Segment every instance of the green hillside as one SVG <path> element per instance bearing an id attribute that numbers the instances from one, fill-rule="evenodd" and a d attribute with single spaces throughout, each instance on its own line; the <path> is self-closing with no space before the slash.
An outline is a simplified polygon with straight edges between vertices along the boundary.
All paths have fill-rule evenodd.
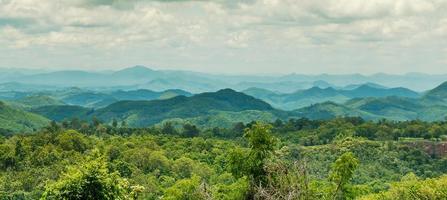
<path id="1" fill-rule="evenodd" d="M 428 91 L 422 98 L 422 100 L 425 104 L 440 105 L 447 105 L 447 82 L 444 83 L 433 89 Z"/>
<path id="2" fill-rule="evenodd" d="M 47 117 L 49 119 L 57 121 L 61 121 L 65 119 L 80 118 L 82 119 L 87 117 L 87 116 L 94 111 L 90 108 L 85 108 L 80 106 L 62 105 L 57 105 L 55 106 L 44 106 L 37 108 L 31 109 L 31 112 Z"/>
<path id="3" fill-rule="evenodd" d="M 311 119 L 330 119 L 338 117 L 348 116 L 353 117 L 361 117 L 365 119 L 376 119 L 380 117 L 364 111 L 363 111 L 343 105 L 330 102 L 326 102 L 322 103 L 316 104 L 303 108 L 293 111 L 295 117 L 305 117 Z"/>
<path id="4" fill-rule="evenodd" d="M 268 111 L 272 111 L 274 110 L 269 104 L 250 96 L 228 89 L 226 89 L 211 93 L 203 93 L 190 97 L 180 96 L 164 100 L 142 101 L 121 101 L 94 112 L 90 116 L 95 116 L 105 121 L 110 121 L 114 119 L 126 120 L 130 124 L 136 126 L 143 126 L 158 123 L 166 119 L 177 118 L 192 118 L 200 116 L 209 115 L 213 111 L 225 111 L 236 112 L 249 110 Z"/>
<path id="5" fill-rule="evenodd" d="M 41 128 L 49 123 L 49 120 L 41 116 L 24 111 L 17 109 L 11 107 L 0 101 L 0 128 L 2 133 L 23 132 L 31 132 Z"/>
<path id="6" fill-rule="evenodd" d="M 425 96 L 427 97 L 436 98 L 440 99 L 447 100 L 447 82 L 444 82 L 444 83 L 433 89 L 427 92 Z"/>
<path id="7" fill-rule="evenodd" d="M 52 97 L 44 95 L 30 95 L 32 96 L 28 96 L 12 101 L 8 101 L 7 103 L 15 107 L 26 109 L 36 108 L 38 107 L 56 105 L 64 105 L 64 102 L 61 101 Z"/>
<path id="8" fill-rule="evenodd" d="M 166 122 L 171 122 L 175 124 L 179 124 L 179 125 L 188 123 L 197 125 L 201 127 L 221 127 L 228 128 L 239 122 L 248 123 L 254 121 L 263 121 L 267 122 L 276 120 L 278 117 L 271 112 L 266 111 L 250 110 L 245 111 L 236 112 L 226 111 L 210 111 L 209 114 L 196 117 L 181 119 L 183 118 L 168 119 L 161 121 L 160 125 Z"/>

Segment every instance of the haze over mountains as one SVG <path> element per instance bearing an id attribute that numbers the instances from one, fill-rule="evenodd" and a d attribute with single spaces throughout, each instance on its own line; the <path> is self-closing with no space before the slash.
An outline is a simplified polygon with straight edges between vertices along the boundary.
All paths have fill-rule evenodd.
<path id="1" fill-rule="evenodd" d="M 84 87 L 94 89 L 124 89 L 128 90 L 133 89 L 147 89 L 158 91 L 173 89 L 180 89 L 195 93 L 215 91 L 226 88 L 231 88 L 239 91 L 254 87 L 261 88 L 277 92 L 287 93 L 291 93 L 301 89 L 308 89 L 315 86 L 325 88 L 331 86 L 335 88 L 339 88 L 368 83 L 373 83 L 383 85 L 389 87 L 404 87 L 418 91 L 424 91 L 433 88 L 438 85 L 447 80 L 447 75 L 432 75 L 417 73 L 411 73 L 403 75 L 376 74 L 367 76 L 359 74 L 337 75 L 331 75 L 327 74 L 315 75 L 292 74 L 281 76 L 260 76 L 250 75 L 238 76 L 209 74 L 186 71 L 155 70 L 142 66 L 136 66 L 117 71 L 90 72 L 88 71 L 58 71 L 48 72 L 48 70 L 35 70 L 1 69 L 2 75 L 0 75 L 0 90 L 15 88 L 23 90 L 28 89 L 50 89 L 56 87 Z"/>
<path id="2" fill-rule="evenodd" d="M 378 120 L 384 118 L 392 120 L 443 120 L 447 115 L 447 82 L 426 91 L 417 91 L 403 86 L 419 85 L 415 88 L 422 89 L 442 80 L 444 75 L 435 76 L 419 74 L 397 75 L 376 74 L 371 76 L 355 75 L 315 75 L 259 76 L 224 76 L 182 71 L 160 71 L 138 66 L 118 71 L 96 72 L 75 71 L 37 72 L 12 71 L 0 82 L 0 100 L 1 104 L 0 115 L 2 132 L 32 131 L 43 126 L 51 120 L 62 121 L 75 118 L 88 121 L 96 118 L 106 123 L 117 121 L 125 122 L 132 127 L 143 127 L 163 123 L 167 121 L 179 123 L 191 123 L 201 126 L 220 126 L 229 127 L 238 122 L 249 122 L 253 120 L 270 121 L 278 119 L 286 120 L 292 118 L 326 119 L 343 116 L 361 117 L 368 120 Z"/>

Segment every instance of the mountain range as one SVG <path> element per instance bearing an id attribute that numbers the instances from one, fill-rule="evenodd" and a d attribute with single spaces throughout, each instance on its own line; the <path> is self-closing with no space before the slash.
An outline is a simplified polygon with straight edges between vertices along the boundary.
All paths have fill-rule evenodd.
<path id="1" fill-rule="evenodd" d="M 59 89 L 51 91 L 31 92 L 17 92 L 13 91 L 5 92 L 0 92 L 0 99 L 13 106 L 23 108 L 34 108 L 42 106 L 59 105 L 70 105 L 81 106 L 91 108 L 99 108 L 104 107 L 116 102 L 126 100 L 143 100 L 166 99 L 181 95 L 186 96 L 191 96 L 192 94 L 186 91 L 174 89 L 158 92 L 144 89 L 134 90 L 130 90 L 96 91 L 77 88 L 67 88 L 65 89 Z"/>
<path id="2" fill-rule="evenodd" d="M 232 76 L 219 76 L 191 72 L 175 71 L 158 71 L 139 66 L 115 72 L 90 72 L 74 71 L 36 73 L 32 72 L 22 75 L 18 72 L 12 77 L 17 80 L 0 84 L 0 133 L 26 132 L 43 127 L 51 120 L 60 121 L 75 118 L 88 121 L 95 117 L 106 123 L 110 123 L 114 120 L 125 121 L 130 127 L 141 127 L 159 124 L 168 121 L 183 123 L 192 123 L 202 126 L 231 126 L 237 122 L 249 122 L 253 120 L 272 121 L 276 119 L 286 120 L 303 117 L 314 119 L 324 119 L 342 116 L 357 116 L 369 120 L 387 119 L 392 120 L 444 120 L 447 115 L 447 81 L 423 93 L 402 87 L 394 87 L 372 82 L 354 83 L 338 86 L 334 84 L 339 77 L 347 78 L 347 76 L 335 75 L 320 75 L 326 80 L 313 80 L 305 77 L 301 80 L 296 80 L 297 75 L 283 76 L 281 80 L 274 77 Z M 167 87 L 167 90 L 157 90 L 141 89 L 145 86 L 161 88 Z M 209 92 L 196 92 L 227 86 L 233 86 L 226 89 L 219 89 Z M 87 86 L 101 80 L 104 84 L 93 87 Z M 356 75 L 352 82 L 364 79 L 362 75 Z M 183 90 L 176 86 L 185 86 L 182 88 L 194 88 L 193 91 Z M 79 86 L 76 82 L 85 79 L 84 85 Z M 60 81 L 64 84 L 46 86 Z M 64 82 L 61 80 L 71 78 L 70 80 Z M 70 84 L 77 84 L 72 88 Z"/>
<path id="3" fill-rule="evenodd" d="M 374 83 L 390 87 L 404 87 L 419 91 L 424 91 L 434 87 L 447 80 L 447 75 L 433 75 L 417 73 L 412 73 L 401 75 L 380 74 L 366 75 L 357 74 L 337 75 L 322 74 L 318 75 L 313 75 L 293 74 L 278 76 L 271 75 L 267 76 L 245 75 L 226 75 L 210 74 L 186 71 L 164 70 L 155 70 L 142 66 L 135 66 L 116 71 L 82 71 L 78 70 L 52 71 L 26 70 L 0 69 L 4 75 L 0 76 L 0 91 L 4 91 L 9 88 L 14 88 L 24 90 L 43 90 L 68 87 L 79 87 L 93 89 L 119 89 L 128 90 L 147 89 L 156 91 L 160 91 L 172 89 L 180 89 L 194 93 L 208 92 L 226 88 L 231 88 L 239 91 L 254 87 L 266 89 L 277 92 L 284 93 L 289 93 L 313 87 L 325 88 L 330 87 L 341 89 L 345 87 L 367 83 Z"/>
<path id="4" fill-rule="evenodd" d="M 337 103 L 344 103 L 351 99 L 355 98 L 378 97 L 386 97 L 391 96 L 413 98 L 421 97 L 419 93 L 405 88 L 388 88 L 377 85 L 367 84 L 359 85 L 357 87 L 349 86 L 350 89 L 335 89 L 331 87 L 324 88 L 314 87 L 305 90 L 301 90 L 291 93 L 279 93 L 259 88 L 250 88 L 242 92 L 263 100 L 269 103 L 273 106 L 285 110 L 292 110 L 312 105 L 313 104 L 329 101 Z"/>
<path id="5" fill-rule="evenodd" d="M 188 97 L 181 95 L 169 99 L 157 100 L 120 101 L 112 104 L 106 107 L 95 110 L 88 109 L 83 107 L 75 106 L 58 105 L 41 107 L 31 111 L 53 120 L 71 119 L 67 116 L 77 117 L 83 119 L 89 119 L 94 116 L 103 121 L 108 123 L 115 119 L 121 121 L 126 121 L 129 125 L 138 127 L 152 125 L 167 119 L 182 119 L 202 117 L 209 117 L 219 112 L 231 112 L 235 113 L 245 111 L 257 111 L 273 113 L 280 112 L 272 107 L 267 103 L 263 101 L 236 91 L 229 89 L 226 89 L 215 92 L 203 93 Z"/>
<path id="6" fill-rule="evenodd" d="M 34 131 L 39 129 L 45 126 L 49 123 L 48 119 L 42 116 L 11 107 L 4 103 L 0 101 L 0 135 L 5 134 L 9 134 L 19 132 L 25 133 Z"/>
<path id="7" fill-rule="evenodd" d="M 437 120 L 442 120 L 446 117 L 447 109 L 447 103 L 441 104 L 447 100 L 447 84 L 444 84 L 420 96 L 413 97 L 414 93 L 403 90 L 402 96 L 382 96 L 396 89 L 379 89 L 384 92 L 373 97 L 355 97 L 348 100 L 343 103 L 327 102 L 318 103 L 305 107 L 289 111 L 280 110 L 273 107 L 265 101 L 231 89 L 226 89 L 215 92 L 200 93 L 189 97 L 181 95 L 169 99 L 129 101 L 120 101 L 99 109 L 62 105 L 46 106 L 31 110 L 33 112 L 53 120 L 69 119 L 70 116 L 85 119 L 90 119 L 94 116 L 108 124 L 115 119 L 119 121 L 125 121 L 131 126 L 139 127 L 157 124 L 168 120 L 185 121 L 201 125 L 218 124 L 220 120 L 225 126 L 238 122 L 238 120 L 246 121 L 263 119 L 267 120 L 297 118 L 304 117 L 314 119 L 324 119 L 342 116 L 355 116 L 370 120 L 378 120 L 383 118 L 393 120 L 413 120 L 417 119 L 430 121 Z M 320 89 L 311 89 L 309 94 L 317 95 L 326 90 L 330 94 L 343 93 L 350 90 Z M 345 93 L 355 96 L 359 93 L 353 91 Z M 262 90 L 261 94 L 273 94 Z M 429 103 L 436 100 L 439 104 Z"/>

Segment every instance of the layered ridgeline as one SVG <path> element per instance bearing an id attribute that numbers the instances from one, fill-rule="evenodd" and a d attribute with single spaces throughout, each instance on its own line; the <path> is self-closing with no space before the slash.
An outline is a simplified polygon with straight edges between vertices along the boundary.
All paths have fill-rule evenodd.
<path id="1" fill-rule="evenodd" d="M 361 117 L 368 120 L 378 120 L 382 118 L 401 121 L 418 119 L 427 121 L 444 120 L 447 114 L 447 84 L 443 84 L 438 87 L 425 93 L 420 97 L 414 98 L 420 94 L 399 88 L 391 89 L 360 86 L 351 90 L 338 90 L 330 88 L 323 89 L 315 88 L 282 96 L 266 90 L 252 90 L 258 98 L 230 89 L 225 89 L 214 92 L 202 93 L 195 95 L 179 90 L 171 90 L 167 92 L 154 93 L 146 90 L 131 91 L 91 92 L 80 92 L 66 91 L 66 93 L 51 92 L 40 94 L 43 96 L 27 96 L 7 102 L 8 108 L 21 112 L 29 111 L 51 120 L 60 121 L 76 118 L 89 121 L 95 117 L 104 122 L 110 124 L 114 121 L 125 122 L 132 127 L 143 127 L 170 121 L 182 123 L 191 123 L 203 126 L 221 126 L 228 127 L 238 122 L 249 122 L 254 120 L 267 121 L 273 121 L 277 119 L 287 120 L 293 118 L 328 119 L 343 116 L 350 116 Z M 289 111 L 278 109 L 261 99 L 271 98 L 274 96 L 285 100 L 294 98 L 296 102 L 303 102 L 307 99 L 321 100 L 326 98 L 328 101 Z M 101 102 L 113 95 L 114 100 L 102 106 L 93 107 L 89 102 Z M 330 98 L 342 96 L 343 101 L 337 101 Z M 365 88 L 376 93 L 364 93 Z M 360 97 L 364 95 L 373 97 Z M 121 100 L 130 98 L 134 100 Z"/>
<path id="2" fill-rule="evenodd" d="M 344 103 L 330 103 L 328 102 L 318 103 L 311 106 L 295 110 L 294 113 L 299 116 L 315 119 L 325 119 L 337 116 L 359 116 L 368 119 L 374 120 L 383 118 L 393 120 L 397 120 L 401 121 L 406 120 L 413 120 L 417 119 L 429 121 L 444 120 L 447 116 L 447 83 L 444 83 L 433 89 L 428 91 L 419 98 L 410 98 L 402 96 L 372 97 L 351 99 Z"/>
<path id="3" fill-rule="evenodd" d="M 99 108 L 104 107 L 116 102 L 126 100 L 143 100 L 166 99 L 181 95 L 186 96 L 191 96 L 192 94 L 183 90 L 173 89 L 162 91 L 155 91 L 143 89 L 135 90 L 128 90 L 96 91 L 78 88 L 69 88 L 62 90 L 58 90 L 31 92 L 10 91 L 0 92 L 0 100 L 5 101 L 14 106 L 24 108 L 35 108 L 43 106 L 64 105 L 68 105 L 81 106 L 91 108 Z"/>
<path id="4" fill-rule="evenodd" d="M 404 88 L 388 88 L 374 84 L 362 84 L 364 85 L 352 86 L 348 86 L 343 89 L 335 89 L 331 87 L 324 88 L 314 87 L 304 90 L 299 90 L 293 93 L 278 93 L 259 88 L 250 88 L 243 91 L 245 93 L 263 100 L 269 103 L 274 107 L 286 110 L 292 110 L 309 106 L 313 104 L 329 101 L 337 103 L 344 103 L 353 98 L 378 97 L 385 97 L 394 96 L 401 97 L 416 98 L 420 96 L 420 93 Z"/>
<path id="5" fill-rule="evenodd" d="M 420 74 L 414 73 L 402 75 L 376 74 L 367 76 L 358 74 L 336 75 L 323 74 L 319 75 L 314 75 L 292 74 L 280 76 L 262 76 L 250 75 L 240 76 L 218 75 L 186 71 L 164 70 L 156 70 L 141 66 L 137 66 L 115 71 L 61 71 L 17 70 L 0 69 L 0 91 L 13 89 L 17 91 L 33 91 L 76 86 L 99 89 L 97 88 L 108 88 L 128 90 L 145 89 L 160 91 L 175 88 L 197 93 L 213 91 L 225 88 L 232 88 L 239 91 L 254 87 L 285 93 L 293 92 L 299 89 L 308 89 L 312 87 L 323 87 L 321 88 L 341 86 L 340 88 L 354 86 L 365 83 L 375 83 L 392 87 L 405 87 L 420 91 L 426 90 L 434 87 L 447 79 L 447 75 L 436 75 Z"/>
<path id="6" fill-rule="evenodd" d="M 273 120 L 282 115 L 286 115 L 286 113 L 275 109 L 265 102 L 248 95 L 229 89 L 226 89 L 215 92 L 203 93 L 188 97 L 182 95 L 167 99 L 159 100 L 120 101 L 100 109 L 94 110 L 77 106 L 47 106 L 34 109 L 32 111 L 54 120 L 70 119 L 70 116 L 85 119 L 90 119 L 94 117 L 108 123 L 112 122 L 113 120 L 124 121 L 130 126 L 138 127 L 147 126 L 159 123 L 165 120 L 176 120 L 180 119 L 206 125 L 210 122 L 214 124 L 219 123 L 226 125 L 241 121 L 246 122 L 254 120 Z"/>
<path id="7" fill-rule="evenodd" d="M 39 115 L 27 112 L 22 110 L 16 109 L 0 101 L 0 134 L 8 134 L 18 132 L 31 132 L 35 130 L 39 129 L 45 126 L 49 123 L 49 120 Z"/>

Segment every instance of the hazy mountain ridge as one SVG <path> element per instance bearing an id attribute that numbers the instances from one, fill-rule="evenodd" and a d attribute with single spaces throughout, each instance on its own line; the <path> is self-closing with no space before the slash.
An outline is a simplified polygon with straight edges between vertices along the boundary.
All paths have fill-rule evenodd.
<path id="1" fill-rule="evenodd" d="M 312 105 L 313 104 L 329 101 L 339 103 L 343 103 L 351 99 L 355 98 L 378 97 L 398 96 L 399 97 L 416 98 L 420 97 L 420 94 L 414 91 L 404 88 L 384 88 L 374 87 L 369 84 L 365 84 L 356 87 L 350 90 L 342 89 L 335 89 L 331 87 L 323 88 L 315 87 L 305 90 L 299 90 L 293 93 L 276 93 L 268 90 L 257 88 L 250 88 L 242 92 L 261 99 L 280 109 L 288 110 L 292 110 Z"/>
<path id="2" fill-rule="evenodd" d="M 92 109 L 76 106 L 48 106 L 32 110 L 34 112 L 40 114 L 50 119 L 58 121 L 75 117 L 88 120 L 95 117 L 109 124 L 112 120 L 125 121 L 131 126 L 140 127 L 156 124 L 168 120 L 191 122 L 204 126 L 208 124 L 218 124 L 220 120 L 225 127 L 240 120 L 246 121 L 264 119 L 273 120 L 277 118 L 285 120 L 289 118 L 299 118 L 304 117 L 312 119 L 327 119 L 342 116 L 352 116 L 361 117 L 368 120 L 378 120 L 384 118 L 401 121 L 418 119 L 430 121 L 443 119 L 447 112 L 447 104 L 439 105 L 425 104 L 424 97 L 418 98 L 401 97 L 397 96 L 376 97 L 354 98 L 342 103 L 337 103 L 328 101 L 315 104 L 291 111 L 284 111 L 273 108 L 268 103 L 254 97 L 230 89 L 226 89 L 215 92 L 202 93 L 188 97 L 180 96 L 168 99 L 157 100 L 119 101 L 103 108 L 97 109 Z M 332 88 L 314 88 L 306 92 L 301 91 L 300 93 L 324 95 L 320 91 L 325 91 L 336 94 L 340 91 Z M 253 88 L 252 90 L 265 94 L 279 94 L 266 90 Z"/>
<path id="3" fill-rule="evenodd" d="M 393 96 L 383 97 L 354 98 L 343 104 L 329 103 L 321 103 L 313 105 L 309 107 L 299 109 L 294 111 L 303 117 L 314 118 L 312 119 L 324 118 L 327 116 L 346 116 L 346 112 L 350 116 L 358 116 L 367 119 L 371 119 L 375 120 L 383 118 L 401 121 L 418 119 L 427 121 L 444 120 L 447 116 L 447 82 L 429 91 L 420 98 L 413 98 Z M 317 109 L 320 115 L 315 115 Z M 352 111 L 356 111 L 358 113 L 352 113 Z"/>
<path id="4" fill-rule="evenodd" d="M 186 71 L 164 70 L 155 70 L 142 66 L 136 66 L 121 70 L 110 72 L 92 72 L 76 70 L 71 70 L 48 72 L 26 74 L 22 73 L 15 73 L 15 75 L 6 76 L 0 80 L 0 84 L 11 82 L 30 85 L 42 85 L 42 88 L 58 86 L 63 87 L 69 87 L 73 86 L 91 88 L 96 88 L 131 87 L 127 89 L 142 89 L 157 90 L 180 89 L 196 93 L 214 91 L 225 88 L 231 88 L 237 90 L 243 90 L 253 87 L 259 87 L 279 92 L 288 93 L 301 89 L 307 89 L 315 86 L 324 88 L 328 87 L 341 88 L 349 86 L 351 88 L 356 85 L 368 83 L 380 84 L 386 87 L 402 87 L 409 88 L 413 90 L 422 91 L 430 89 L 438 85 L 447 80 L 447 75 L 434 75 L 415 73 L 400 75 L 379 74 L 367 75 L 356 74 L 336 75 L 323 74 L 317 75 L 312 75 L 292 74 L 280 76 L 265 76 L 247 75 L 241 76 L 233 75 L 220 75 Z M 3 69 L 3 71 L 8 71 L 8 69 Z"/>
<path id="5" fill-rule="evenodd" d="M 128 78 L 154 86 L 171 88 L 160 92 L 146 89 L 122 90 L 121 86 L 89 88 L 85 87 L 67 87 L 63 86 L 51 87 L 29 83 L 16 83 L 6 82 L 0 93 L 0 99 L 6 102 L 6 106 L 20 112 L 30 111 L 51 120 L 61 121 L 65 119 L 78 118 L 85 120 L 91 120 L 94 116 L 107 123 L 113 120 L 125 121 L 131 126 L 141 127 L 156 124 L 168 120 L 177 120 L 190 122 L 205 126 L 209 124 L 221 124 L 227 126 L 240 120 L 246 122 L 253 120 L 268 120 L 306 117 L 314 119 L 325 119 L 340 116 L 357 116 L 371 120 L 377 120 L 383 118 L 394 120 L 411 120 L 418 119 L 430 121 L 444 119 L 447 112 L 447 83 L 442 84 L 424 93 L 419 93 L 409 89 L 401 87 L 394 88 L 371 82 L 366 82 L 362 84 L 352 84 L 341 87 L 322 80 L 310 82 L 311 77 L 316 77 L 330 79 L 346 78 L 350 75 L 338 75 L 302 76 L 303 80 L 300 82 L 293 79 L 301 75 L 288 75 L 280 82 L 309 83 L 309 89 L 298 89 L 290 93 L 284 93 L 279 91 L 253 87 L 237 92 L 232 89 L 221 89 L 214 92 L 202 92 L 194 95 L 188 91 L 177 89 L 173 89 L 175 84 L 185 84 L 197 91 L 213 88 L 222 87 L 227 84 L 238 85 L 238 80 L 245 76 L 224 76 L 219 79 L 214 75 L 190 72 L 180 71 L 158 71 L 139 66 L 115 72 L 96 72 L 88 74 L 87 79 L 92 79 L 99 73 L 101 78 L 111 77 L 118 82 L 126 82 Z M 50 80 L 50 82 L 66 77 L 70 74 L 84 75 L 89 72 L 75 71 L 66 71 L 41 74 L 26 74 L 35 77 L 31 81 L 57 74 L 62 76 Z M 278 77 L 260 77 L 264 84 L 270 86 L 275 85 Z M 20 114 L 25 122 L 34 116 Z M 361 80 L 366 76 L 360 75 L 354 75 L 354 81 Z M 247 81 L 254 81 L 257 77 L 248 77 Z M 295 86 L 280 88 L 282 90 L 289 90 Z M 139 87 L 143 85 L 135 85 L 130 87 Z M 147 77 L 154 79 L 148 82 Z M 189 79 L 195 79 L 192 83 Z"/>
<path id="6" fill-rule="evenodd" d="M 0 100 L 4 100 L 13 105 L 25 107 L 37 107 L 47 105 L 60 105 L 64 104 L 69 105 L 74 105 L 93 108 L 99 108 L 104 107 L 116 102 L 124 100 L 142 100 L 165 99 L 171 98 L 180 95 L 189 96 L 193 95 L 186 91 L 175 89 L 168 90 L 160 92 L 142 89 L 138 90 L 132 90 L 126 91 L 122 90 L 104 91 L 97 91 L 81 89 L 82 88 L 71 87 L 64 90 L 60 89 L 52 91 L 22 92 L 0 92 Z"/>

